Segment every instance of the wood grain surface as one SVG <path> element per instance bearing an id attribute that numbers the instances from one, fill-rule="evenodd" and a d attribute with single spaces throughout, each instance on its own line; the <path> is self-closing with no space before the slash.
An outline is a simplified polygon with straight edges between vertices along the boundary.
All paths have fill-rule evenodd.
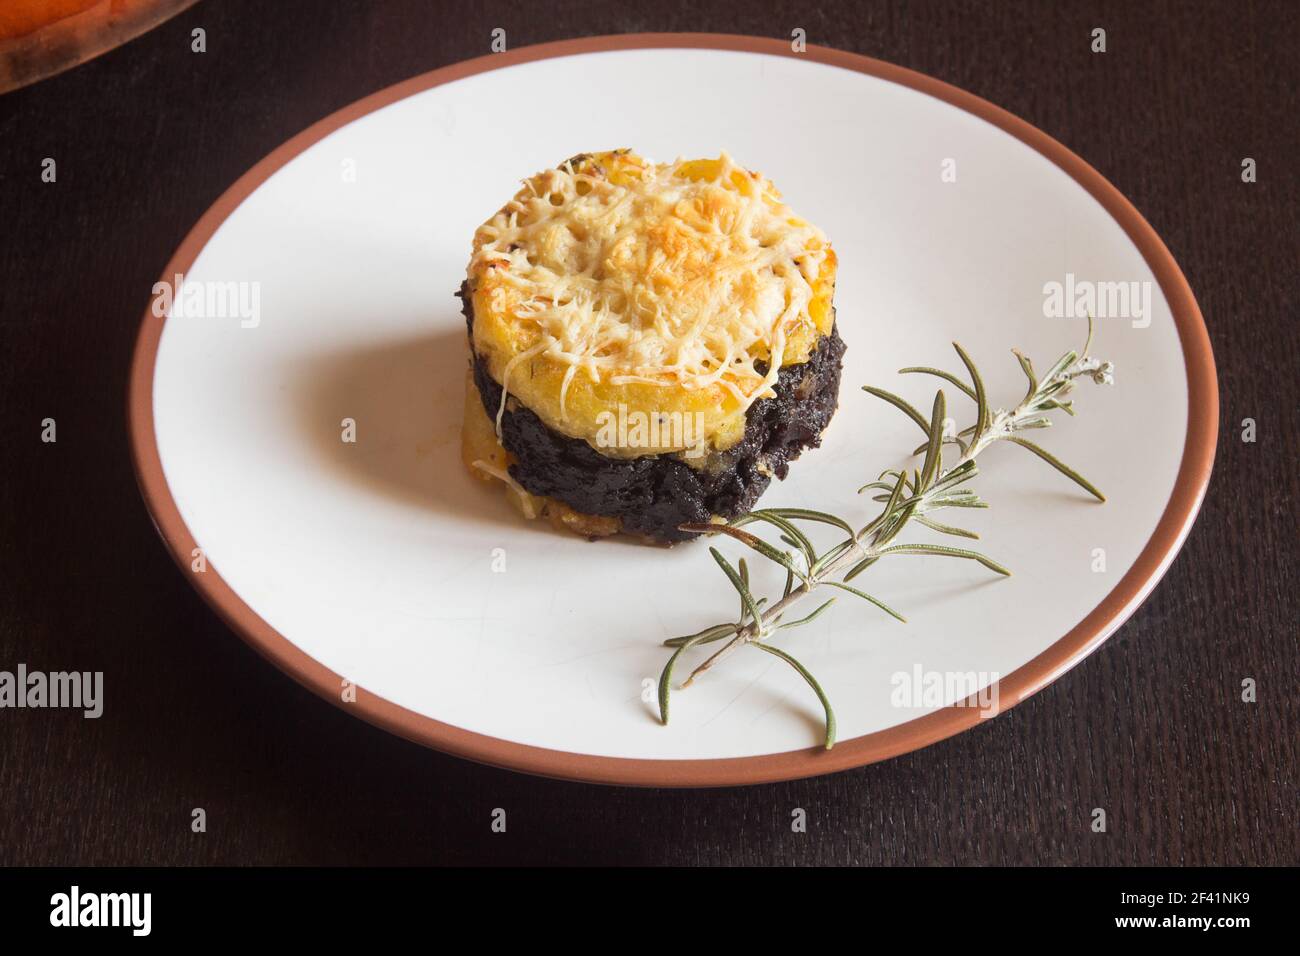
<path id="1" fill-rule="evenodd" d="M 62 710 L 0 710 L 0 864 L 613 863 L 676 864 L 1296 864 L 1300 738 L 1297 537 L 1297 159 L 1300 155 L 1300 5 L 1293 3 L 719 3 L 463 3 L 206 0 L 145 36 L 69 72 L 0 98 L 0 669 L 103 670 L 106 714 L 96 721 Z M 164 552 L 136 490 L 125 439 L 124 390 L 132 343 L 153 282 L 190 226 L 224 189 L 271 149 L 316 120 L 373 91 L 435 67 L 486 53 L 497 26 L 512 47 L 582 35 L 666 30 L 788 35 L 801 26 L 811 41 L 900 63 L 973 91 L 1033 123 L 1083 156 L 1130 198 L 1166 241 L 1198 297 L 1217 353 L 1223 413 L 1217 466 L 1203 514 L 1164 582 L 1111 642 L 1044 692 L 976 730 L 899 759 L 826 778 L 733 791 L 634 791 L 546 781 L 466 763 L 391 737 L 321 701 L 261 660 L 211 613 Z M 1092 28 L 1107 30 L 1107 53 L 1089 51 Z M 1091 832 L 1094 807 L 1107 809 L 1108 832 Z M 508 811 L 507 833 L 491 832 L 494 807 Z M 57 420 L 57 443 L 41 442 L 42 419 Z M 793 809 L 807 810 L 807 833 L 791 832 Z M 194 807 L 206 809 L 207 833 L 191 832 Z M 57 182 L 41 182 L 43 159 L 56 160 Z M 206 53 L 191 52 L 193 29 L 206 30 Z M 1241 181 L 1244 158 L 1257 161 L 1257 182 Z M 1245 678 L 1257 684 L 1257 702 L 1240 700 Z M 1159 424 L 1160 408 L 1143 408 L 1134 419 Z M 1256 442 L 1241 440 L 1245 418 L 1256 421 Z"/>

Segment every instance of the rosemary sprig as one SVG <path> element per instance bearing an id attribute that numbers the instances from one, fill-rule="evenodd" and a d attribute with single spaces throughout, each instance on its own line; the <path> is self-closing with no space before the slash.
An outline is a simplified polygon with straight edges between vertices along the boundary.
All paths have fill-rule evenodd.
<path id="1" fill-rule="evenodd" d="M 1051 426 L 1050 411 L 1076 412 L 1068 396 L 1081 376 L 1103 385 L 1113 382 L 1113 366 L 1090 356 L 1094 327 L 1091 317 L 1083 350 L 1066 352 L 1040 378 L 1028 357 L 1012 349 L 1029 383 L 1022 401 L 1011 410 L 990 408 L 984 383 L 973 361 L 960 345 L 952 343 L 970 378 L 969 385 L 950 372 L 923 366 L 904 367 L 901 372 L 934 375 L 955 386 L 976 404 L 975 422 L 953 435 L 944 435 L 948 399 L 941 388 L 936 394 L 928 418 L 903 398 L 883 389 L 867 386 L 863 390 L 897 407 L 920 427 L 927 440 L 912 453 L 924 455 L 919 468 L 886 470 L 858 491 L 874 490 L 873 500 L 884 505 L 876 517 L 860 529 L 835 514 L 804 508 L 776 508 L 755 510 L 728 523 L 682 525 L 682 531 L 728 535 L 787 571 L 783 595 L 773 602 L 753 597 L 744 558 L 735 567 L 714 547 L 709 551 L 740 597 L 739 619 L 664 642 L 674 649 L 660 677 L 658 692 L 661 721 L 667 724 L 674 668 L 681 656 L 695 647 L 726 640 L 725 644 L 696 667 L 682 684 L 682 689 L 744 645 L 752 645 L 786 662 L 810 685 L 825 710 L 825 748 L 831 749 L 835 740 L 835 716 L 828 697 L 811 673 L 796 658 L 766 642 L 778 631 L 812 623 L 835 602 L 833 597 L 801 619 L 781 623 L 786 611 L 823 585 L 858 596 L 905 624 L 903 616 L 876 597 L 848 583 L 883 558 L 899 555 L 941 556 L 972 560 L 997 574 L 1009 576 L 1012 572 L 984 554 L 968 549 L 928 543 L 892 543 L 911 522 L 942 533 L 968 539 L 979 538 L 974 532 L 934 520 L 929 514 L 947 508 L 985 508 L 989 506 L 965 485 L 979 473 L 975 458 L 998 440 L 1025 447 L 1102 502 L 1106 498 L 1091 482 L 1019 432 Z M 821 554 L 797 522 L 826 524 L 844 531 L 847 537 Z M 784 549 L 742 526 L 763 523 L 775 529 Z M 954 464 L 944 467 L 944 445 L 955 445 L 960 453 Z"/>

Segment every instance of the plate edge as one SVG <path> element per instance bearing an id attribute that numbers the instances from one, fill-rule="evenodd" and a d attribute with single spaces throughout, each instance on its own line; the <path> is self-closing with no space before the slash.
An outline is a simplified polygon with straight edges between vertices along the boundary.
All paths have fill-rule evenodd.
<path id="1" fill-rule="evenodd" d="M 1013 706 L 1047 686 L 1099 647 L 1135 611 L 1167 571 L 1190 530 L 1204 497 L 1214 460 L 1218 426 L 1217 378 L 1208 332 L 1189 285 L 1164 243 L 1132 204 L 1094 168 L 1048 134 L 978 96 L 921 73 L 858 54 L 813 45 L 796 54 L 784 40 L 727 34 L 659 33 L 582 38 L 530 46 L 460 62 L 411 78 L 369 95 L 321 119 L 268 154 L 226 190 L 189 231 L 162 273 L 164 278 L 187 271 L 221 223 L 271 175 L 316 142 L 354 120 L 411 95 L 462 78 L 518 64 L 594 52 L 678 48 L 750 52 L 807 59 L 884 79 L 936 98 L 988 122 L 1034 149 L 1080 184 L 1122 228 L 1148 264 L 1170 306 L 1187 366 L 1188 421 L 1182 458 L 1169 502 L 1134 564 L 1096 608 L 1048 648 L 1001 680 L 1000 689 Z M 981 719 L 978 707 L 954 705 L 879 732 L 842 741 L 829 753 L 818 747 L 750 757 L 681 759 L 611 757 L 547 749 L 479 734 L 415 713 L 358 687 L 354 703 L 341 700 L 342 677 L 319 663 L 259 618 L 211 567 L 191 583 L 218 615 L 260 654 L 317 695 L 394 734 L 452 755 L 529 774 L 595 783 L 656 787 L 712 787 L 769 783 L 843 771 L 911 752 L 967 730 Z M 134 470 L 146 506 L 167 548 L 183 572 L 188 572 L 195 542 L 183 520 L 164 477 L 153 428 L 153 374 L 163 322 L 154 316 L 151 298 L 137 335 L 128 382 L 127 421 Z"/>

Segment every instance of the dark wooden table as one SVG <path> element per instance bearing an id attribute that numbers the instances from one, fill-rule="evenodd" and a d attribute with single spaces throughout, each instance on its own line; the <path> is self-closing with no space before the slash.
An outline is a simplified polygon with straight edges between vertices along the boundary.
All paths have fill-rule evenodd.
<path id="1" fill-rule="evenodd" d="M 0 98 L 0 668 L 103 670 L 107 712 L 97 721 L 66 711 L 0 710 L 0 864 L 419 863 L 1296 864 L 1300 659 L 1297 637 L 1297 161 L 1300 156 L 1300 4 L 969 4 L 678 4 L 341 2 L 206 0 L 148 35 L 65 74 Z M 1222 408 L 1220 450 L 1208 501 L 1185 549 L 1148 603 L 1098 652 L 1040 695 L 980 728 L 912 755 L 827 778 L 753 789 L 686 792 L 620 790 L 546 781 L 465 763 L 388 736 L 321 701 L 264 662 L 214 617 L 166 555 L 137 493 L 126 448 L 123 395 L 133 338 L 153 281 L 187 230 L 224 188 L 281 141 L 349 102 L 409 76 L 486 52 L 495 26 L 516 46 L 588 34 L 668 30 L 790 35 L 904 64 L 973 91 L 1029 120 L 1085 157 L 1135 203 L 1169 245 L 1199 298 L 1217 352 Z M 508 808 L 509 833 L 490 833 L 492 808 Z M 1091 808 L 1107 808 L 1108 833 L 1090 832 Z M 790 833 L 792 808 L 808 810 L 808 833 Z M 1107 29 L 1107 53 L 1089 51 L 1092 28 Z M 42 419 L 57 419 L 57 444 L 40 441 Z M 190 831 L 193 807 L 207 810 L 207 833 Z M 1257 160 L 1258 182 L 1241 182 L 1244 157 Z M 57 160 L 57 183 L 40 181 L 44 158 Z M 190 52 L 193 28 L 206 30 L 206 53 Z M 1258 702 L 1241 702 L 1243 679 L 1257 681 Z M 1242 419 L 1257 421 L 1257 442 L 1242 442 Z"/>

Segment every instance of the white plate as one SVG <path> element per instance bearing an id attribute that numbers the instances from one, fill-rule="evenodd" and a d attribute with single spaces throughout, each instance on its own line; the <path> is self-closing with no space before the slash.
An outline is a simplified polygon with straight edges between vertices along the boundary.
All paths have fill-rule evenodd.
<path id="1" fill-rule="evenodd" d="M 754 782 L 839 769 L 923 745 L 975 722 L 970 707 L 896 707 L 894 674 L 915 672 L 999 674 L 1002 709 L 1053 679 L 1100 643 L 1149 592 L 1187 532 L 1209 475 L 1217 416 L 1212 359 L 1199 313 L 1176 265 L 1142 218 L 1095 172 L 1046 136 L 984 102 L 928 78 L 856 56 L 747 38 L 654 36 L 593 39 L 526 49 L 440 70 L 360 102 L 303 133 L 254 168 L 200 221 L 165 273 L 197 284 L 257 283 L 259 315 L 145 317 L 132 384 L 132 428 L 142 487 L 167 541 L 196 585 L 247 639 L 322 695 L 404 735 L 475 759 L 563 777 L 658 785 Z M 660 160 L 727 152 L 773 179 L 794 209 L 825 229 L 838 254 L 837 319 L 847 347 L 840 407 L 820 449 L 807 452 L 761 502 L 872 515 L 856 486 L 903 462 L 920 434 L 900 413 L 858 390 L 866 382 L 900 392 L 928 410 L 935 380 L 895 374 L 905 364 L 960 367 L 948 343 L 960 339 L 983 371 L 995 404 L 1015 402 L 1025 387 L 1010 346 L 1045 364 L 1083 339 L 1084 321 L 1044 317 L 1045 283 L 1067 280 L 1148 283 L 1150 314 L 1100 320 L 1095 353 L 1116 362 L 1114 387 L 1080 386 L 1077 416 L 1042 434 L 1044 445 L 1088 475 L 1110 498 L 1098 505 L 1041 461 L 1007 444 L 987 453 L 978 485 L 993 509 L 969 513 L 984 550 L 1016 572 L 1000 580 L 972 563 L 927 557 L 884 560 L 859 580 L 910 618 L 905 626 L 850 598 L 780 642 L 819 676 L 837 709 L 840 744 L 820 752 L 820 706 L 799 677 L 771 656 L 744 650 L 675 699 L 671 725 L 660 726 L 648 686 L 665 662 L 661 641 L 735 614 L 735 598 L 700 542 L 662 550 L 619 540 L 590 543 L 520 520 L 497 491 L 469 478 L 457 458 L 467 344 L 456 298 L 474 229 L 529 175 L 578 152 L 623 146 Z M 949 403 L 965 418 L 971 406 L 949 387 Z M 341 440 L 343 419 L 356 421 L 356 443 Z M 192 570 L 198 546 L 207 570 Z"/>

